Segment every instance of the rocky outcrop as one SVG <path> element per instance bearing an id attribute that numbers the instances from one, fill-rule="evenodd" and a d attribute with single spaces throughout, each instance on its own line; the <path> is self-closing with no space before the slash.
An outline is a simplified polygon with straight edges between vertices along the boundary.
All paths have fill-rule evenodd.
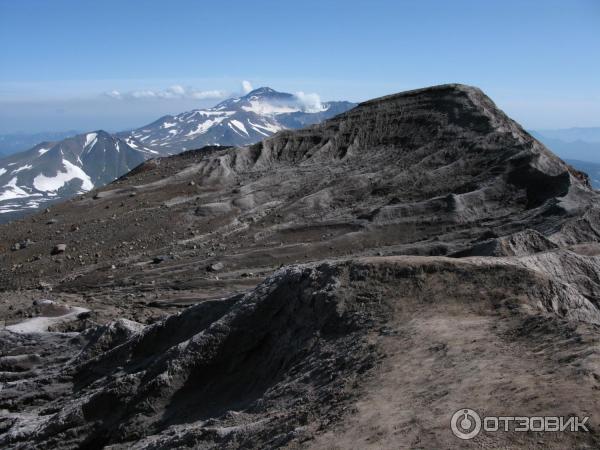
<path id="1" fill-rule="evenodd" d="M 170 448 L 184 445 L 199 448 L 273 448 L 307 441 L 326 424 L 348 418 L 348 407 L 360 397 L 366 380 L 376 376 L 390 345 L 399 350 L 406 346 L 403 328 L 424 310 L 452 312 L 459 318 L 474 317 L 504 320 L 508 317 L 547 317 L 546 336 L 560 334 L 560 326 L 552 324 L 562 317 L 600 323 L 600 311 L 584 298 L 541 272 L 527 269 L 517 264 L 482 258 L 467 261 L 445 258 L 419 257 L 386 257 L 281 269 L 250 293 L 223 300 L 202 303 L 147 328 L 121 320 L 85 334 L 70 345 L 83 349 L 51 377 L 64 383 L 46 380 L 44 389 L 60 389 L 63 394 L 39 406 L 22 404 L 16 395 L 4 422 L 11 424 L 0 438 L 1 445 L 18 448 L 34 445 L 49 448 L 100 448 L 106 446 L 145 448 Z M 23 377 L 19 385 L 8 383 L 4 397 L 19 389 L 39 390 L 42 379 Z M 427 390 L 430 381 L 423 377 L 418 388 Z M 586 442 L 591 436 L 586 436 L 571 442 Z M 383 379 L 397 375 L 383 372 Z M 476 369 L 483 376 L 486 368 Z M 64 388 L 68 379 L 73 387 Z"/>

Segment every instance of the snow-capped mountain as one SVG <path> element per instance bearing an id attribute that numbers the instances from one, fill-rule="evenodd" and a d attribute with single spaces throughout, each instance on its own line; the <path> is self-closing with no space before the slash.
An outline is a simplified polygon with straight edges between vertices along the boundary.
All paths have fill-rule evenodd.
<path id="1" fill-rule="evenodd" d="M 45 203 L 67 198 L 73 195 L 107 184 L 138 165 L 152 155 L 151 151 L 138 144 L 136 148 L 122 140 L 104 131 L 96 131 L 65 139 L 57 143 L 47 142 L 39 144 L 27 151 L 15 154 L 0 160 L 0 220 L 4 221 L 25 211 L 37 209 Z"/>
<path id="2" fill-rule="evenodd" d="M 252 91 L 243 97 L 228 99 L 211 108 L 194 110 L 176 115 L 165 116 L 150 124 L 132 131 L 118 134 L 124 139 L 134 145 L 138 143 L 163 155 L 177 153 L 185 150 L 200 148 L 207 145 L 245 145 L 257 142 L 283 129 L 299 128 L 316 123 L 351 109 L 355 104 L 348 102 L 319 102 L 317 98 L 309 101 L 296 95 L 278 92 L 266 86 Z"/>
<path id="3" fill-rule="evenodd" d="M 98 131 L 82 134 L 56 142 L 44 142 L 26 151 L 0 159 L 0 223 L 22 216 L 24 212 L 32 211 L 49 202 L 67 199 L 79 193 L 103 186 L 126 173 L 145 160 L 159 156 L 174 154 L 189 149 L 196 149 L 209 145 L 245 145 L 257 142 L 283 129 L 295 129 L 319 122 L 351 109 L 355 104 L 343 101 L 320 103 L 319 99 L 278 92 L 266 86 L 255 90 L 242 97 L 228 99 L 211 108 L 191 111 L 172 116 L 165 116 L 145 127 L 112 135 L 103 131 Z"/>

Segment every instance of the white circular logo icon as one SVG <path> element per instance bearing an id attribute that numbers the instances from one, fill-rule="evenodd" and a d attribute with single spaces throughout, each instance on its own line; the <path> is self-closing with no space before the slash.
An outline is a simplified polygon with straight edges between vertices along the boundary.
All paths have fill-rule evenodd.
<path id="1" fill-rule="evenodd" d="M 464 408 L 455 412 L 451 420 L 451 428 L 454 435 L 459 438 L 465 440 L 471 439 L 478 435 L 481 429 L 481 419 L 477 412 L 471 409 Z"/>

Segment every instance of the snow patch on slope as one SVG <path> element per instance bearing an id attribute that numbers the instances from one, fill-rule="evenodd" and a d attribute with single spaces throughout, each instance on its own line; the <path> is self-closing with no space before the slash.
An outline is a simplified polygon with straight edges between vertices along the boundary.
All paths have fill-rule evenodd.
<path id="1" fill-rule="evenodd" d="M 28 197 L 31 195 L 25 191 L 20 187 L 16 185 L 17 181 L 17 177 L 14 177 L 4 186 L 5 190 L 0 196 L 0 201 L 26 197 Z"/>
<path id="2" fill-rule="evenodd" d="M 20 167 L 16 169 L 14 169 L 11 173 L 11 174 L 15 174 L 24 170 L 28 170 L 32 168 L 32 165 L 25 165 Z"/>
<path id="3" fill-rule="evenodd" d="M 262 125 L 256 124 L 248 120 L 249 124 L 254 128 L 259 128 L 273 134 L 284 129 L 283 127 L 272 124 L 267 122 L 267 123 Z"/>
<path id="4" fill-rule="evenodd" d="M 32 318 L 17 324 L 6 326 L 5 329 L 16 333 L 41 333 L 48 332 L 49 327 L 53 326 L 76 319 L 79 314 L 90 311 L 88 309 L 81 307 L 69 307 L 69 312 L 61 316 L 47 317 L 43 316 Z"/>
<path id="5" fill-rule="evenodd" d="M 196 129 L 193 130 L 186 134 L 188 137 L 206 133 L 211 127 L 220 123 L 228 117 L 226 115 L 222 117 L 217 117 L 213 119 L 209 119 L 197 125 Z"/>
<path id="6" fill-rule="evenodd" d="M 43 192 L 56 191 L 64 186 L 69 181 L 76 178 L 82 180 L 81 190 L 86 191 L 92 190 L 94 186 L 90 178 L 81 168 L 64 159 L 62 161 L 65 170 L 64 172 L 58 171 L 54 177 L 48 177 L 42 174 L 39 175 L 34 178 L 33 184 L 36 189 Z"/>
<path id="7" fill-rule="evenodd" d="M 235 127 L 242 131 L 247 135 L 248 135 L 248 133 L 243 123 L 237 120 L 233 119 L 232 118 L 231 122 Z"/>
<path id="8" fill-rule="evenodd" d="M 89 133 L 87 134 L 86 135 L 86 141 L 84 145 L 85 148 L 97 138 L 97 133 Z"/>

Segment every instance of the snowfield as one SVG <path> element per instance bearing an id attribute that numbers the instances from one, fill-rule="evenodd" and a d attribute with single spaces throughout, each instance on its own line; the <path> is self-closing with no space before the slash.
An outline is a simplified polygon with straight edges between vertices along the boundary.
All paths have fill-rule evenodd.
<path id="1" fill-rule="evenodd" d="M 86 136 L 86 143 L 85 141 L 84 147 L 86 147 L 94 141 L 97 137 L 97 133 L 88 133 Z"/>
<path id="2" fill-rule="evenodd" d="M 248 133 L 243 123 L 237 120 L 232 119 L 231 122 L 231 124 L 240 130 L 247 135 L 248 135 Z"/>
<path id="3" fill-rule="evenodd" d="M 13 177 L 3 188 L 7 188 L 0 196 L 0 201 L 9 200 L 19 198 L 28 197 L 31 195 L 25 191 L 20 187 L 16 185 L 17 181 L 17 177 Z"/>
<path id="4" fill-rule="evenodd" d="M 65 169 L 65 172 L 58 171 L 54 177 L 48 177 L 42 174 L 36 176 L 33 182 L 35 189 L 43 192 L 56 191 L 64 186 L 68 182 L 74 179 L 78 179 L 82 180 L 81 190 L 86 191 L 92 190 L 95 187 L 90 178 L 82 169 L 63 158 L 62 162 Z"/>
<path id="5" fill-rule="evenodd" d="M 196 129 L 193 130 L 185 136 L 193 136 L 206 133 L 209 129 L 225 120 L 229 116 L 225 115 L 222 117 L 218 117 L 213 119 L 209 119 L 197 125 Z"/>
<path id="6" fill-rule="evenodd" d="M 17 324 L 6 326 L 5 329 L 16 333 L 41 333 L 48 332 L 49 327 L 73 320 L 75 320 L 79 314 L 90 310 L 82 307 L 69 307 L 70 311 L 66 314 L 60 316 L 50 317 L 43 316 L 32 318 Z"/>

